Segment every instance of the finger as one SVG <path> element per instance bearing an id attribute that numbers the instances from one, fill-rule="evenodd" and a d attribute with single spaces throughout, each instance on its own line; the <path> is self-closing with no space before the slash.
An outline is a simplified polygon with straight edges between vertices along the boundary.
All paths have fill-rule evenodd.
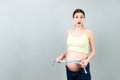
<path id="1" fill-rule="evenodd" d="M 85 68 L 84 64 L 83 66 L 82 64 L 82 68 Z"/>
<path id="2" fill-rule="evenodd" d="M 84 68 L 86 67 L 85 64 L 81 64 L 81 67 Z"/>
<path id="3" fill-rule="evenodd" d="M 84 65 L 84 62 L 80 62 L 80 65 Z"/>
<path id="4" fill-rule="evenodd" d="M 61 63 L 61 60 L 57 60 L 56 62 Z"/>

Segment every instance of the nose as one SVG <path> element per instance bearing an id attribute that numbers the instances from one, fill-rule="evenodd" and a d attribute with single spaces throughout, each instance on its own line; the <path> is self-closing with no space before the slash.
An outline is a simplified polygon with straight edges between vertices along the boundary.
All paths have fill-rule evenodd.
<path id="1" fill-rule="evenodd" d="M 78 21 L 81 21 L 81 19 L 78 19 Z"/>
<path id="2" fill-rule="evenodd" d="M 81 18 L 78 18 L 78 20 L 81 20 Z"/>

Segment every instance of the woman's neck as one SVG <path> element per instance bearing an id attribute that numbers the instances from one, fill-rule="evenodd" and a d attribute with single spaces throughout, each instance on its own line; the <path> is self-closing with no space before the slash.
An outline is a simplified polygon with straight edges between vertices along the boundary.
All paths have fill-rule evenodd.
<path id="1" fill-rule="evenodd" d="M 78 30 L 83 30 L 84 28 L 84 26 L 80 25 L 79 26 L 75 26 L 75 29 Z"/>

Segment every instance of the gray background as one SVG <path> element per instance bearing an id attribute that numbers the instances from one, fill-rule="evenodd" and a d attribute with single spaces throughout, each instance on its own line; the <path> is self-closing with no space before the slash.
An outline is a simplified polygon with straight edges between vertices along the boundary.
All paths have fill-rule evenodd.
<path id="1" fill-rule="evenodd" d="M 119 52 L 120 44 L 120 31 L 119 33 L 120 25 L 120 9 L 119 11 L 120 5 L 120 0 L 0 0 L 0 80 L 66 80 L 65 64 L 56 64 L 52 67 L 51 65 L 53 60 L 63 52 L 66 50 L 66 33 L 67 29 L 72 28 L 74 24 L 73 25 L 72 15 L 73 11 L 77 8 L 82 8 L 86 13 L 86 20 L 85 24 L 86 28 L 91 28 L 94 32 L 96 47 L 96 56 L 91 62 L 91 66 L 92 80 L 120 80 L 119 74 L 120 68 L 119 70 L 120 65 L 118 61 L 119 61 L 120 51 Z"/>

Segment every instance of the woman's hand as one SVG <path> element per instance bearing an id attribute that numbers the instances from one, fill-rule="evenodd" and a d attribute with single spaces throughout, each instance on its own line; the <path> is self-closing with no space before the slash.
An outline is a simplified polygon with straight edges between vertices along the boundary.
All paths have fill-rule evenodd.
<path id="1" fill-rule="evenodd" d="M 57 56 L 56 61 L 60 63 L 61 61 L 62 60 L 66 57 L 67 51 L 66 51 L 58 57 Z"/>
<path id="2" fill-rule="evenodd" d="M 56 58 L 56 60 L 59 64 L 60 62 L 63 58 L 63 56 L 60 56 Z"/>
<path id="3" fill-rule="evenodd" d="M 83 59 L 85 60 L 82 60 L 80 64 L 82 68 L 85 68 L 87 65 L 89 61 L 87 59 Z"/>

